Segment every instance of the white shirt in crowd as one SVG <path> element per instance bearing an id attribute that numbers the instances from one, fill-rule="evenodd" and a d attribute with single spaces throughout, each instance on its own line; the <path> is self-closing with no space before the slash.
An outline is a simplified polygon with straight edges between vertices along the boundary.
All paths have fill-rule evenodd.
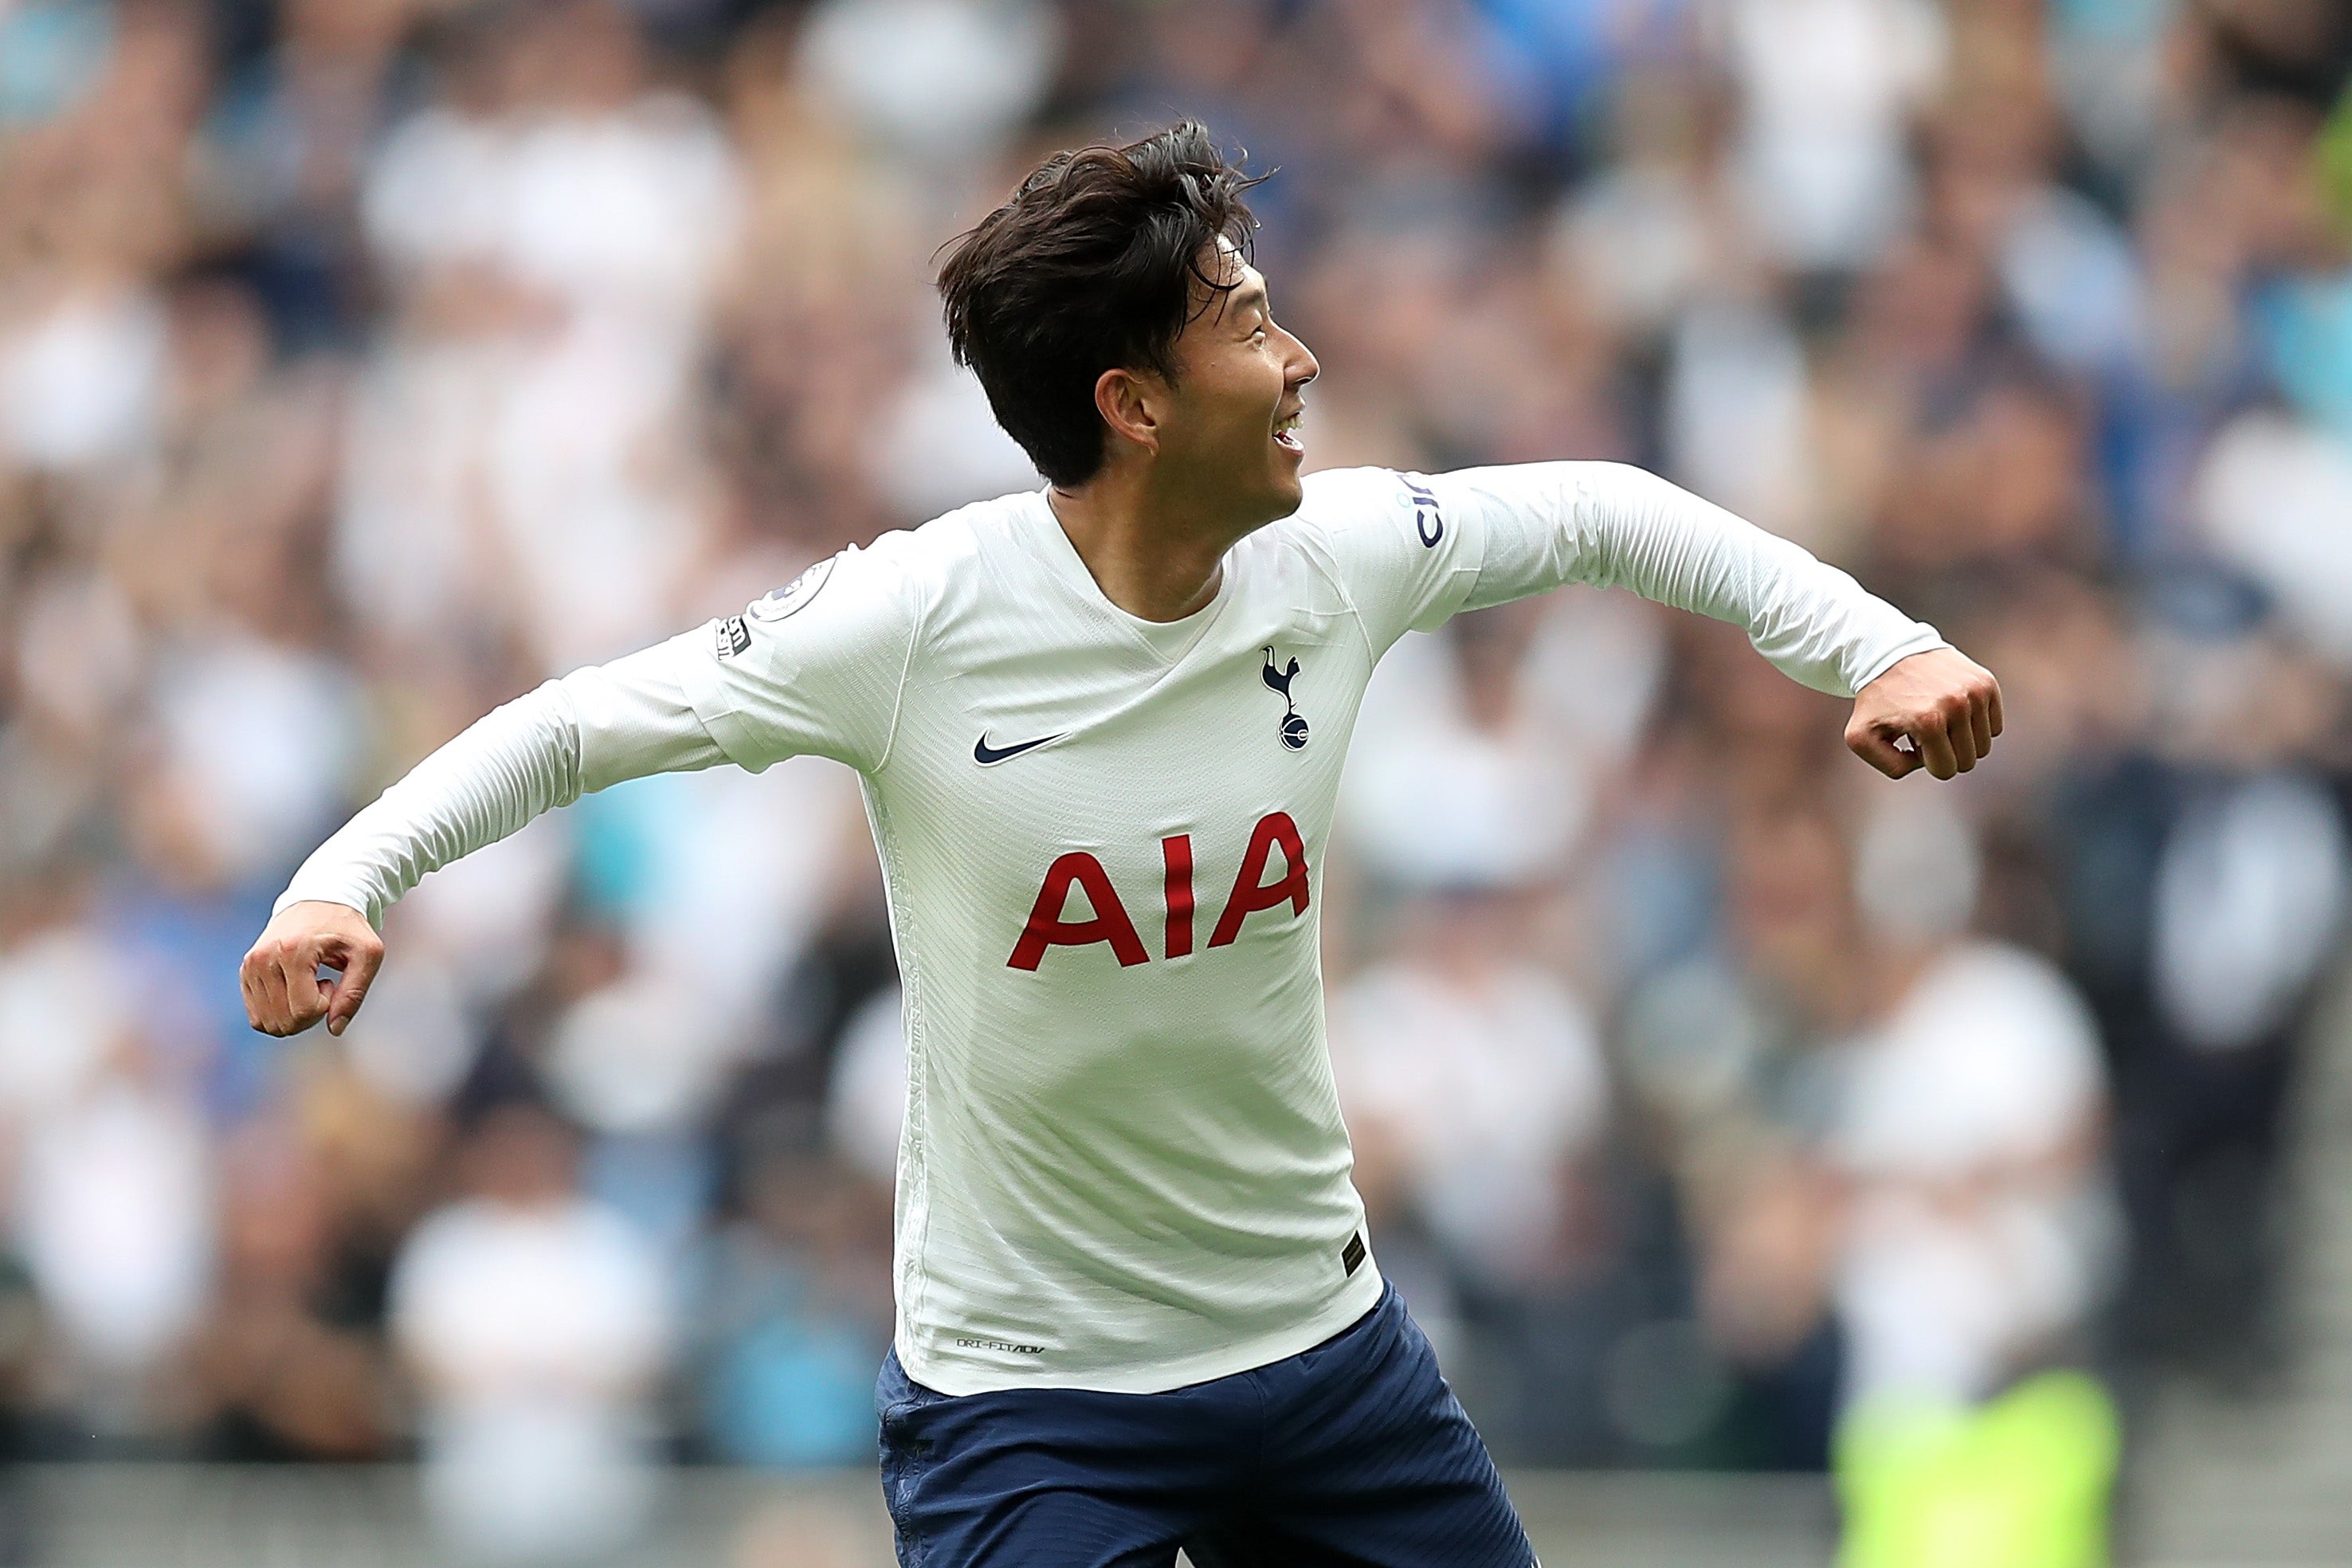
<path id="1" fill-rule="evenodd" d="M 1853 1224 L 1834 1289 L 1853 1342 L 1848 1398 L 1887 1394 L 1966 1403 L 1988 1396 L 2023 1360 L 2065 1333 L 2095 1306 L 2111 1256 L 2112 1215 L 2097 1177 L 2073 1151 L 2086 1145 L 2105 1105 L 2105 1075 L 2095 1023 L 2080 995 L 2046 959 L 2003 943 L 1958 943 L 1931 963 L 1891 1018 L 1860 1043 L 1836 1128 L 1836 1152 L 1856 1187 Z"/>
<path id="2" fill-rule="evenodd" d="M 468 616 L 507 620 L 551 671 L 637 645 L 664 626 L 664 607 L 690 575 L 703 534 L 696 453 L 683 436 L 710 307 L 740 225 L 740 176 L 724 132 L 706 109 L 681 96 L 656 93 L 600 112 L 477 114 L 438 106 L 404 121 L 371 170 L 360 208 L 369 244 L 399 302 L 395 325 L 371 351 L 354 396 L 332 544 L 334 572 L 368 631 L 435 648 Z M 437 289 L 479 287 L 495 279 L 507 303 L 460 313 L 428 307 Z"/>
<path id="3" fill-rule="evenodd" d="M 1300 510 L 1234 547 L 1210 605 L 1175 623 L 1140 621 L 1108 602 L 1039 491 L 974 505 L 824 563 L 751 609 L 607 666 L 578 671 L 496 711 L 395 785 L 305 863 L 282 901 L 330 899 L 376 917 L 422 875 L 584 792 L 646 773 L 824 754 L 858 770 L 886 879 L 905 994 L 908 1085 L 897 1188 L 898 1352 L 912 1378 L 950 1394 L 1026 1385 L 1152 1392 L 1228 1374 L 1301 1352 L 1361 1316 L 1380 1295 L 1325 1045 L 1318 935 L 1323 858 L 1348 741 L 1372 668 L 1405 631 L 1574 581 L 1617 586 L 1743 625 L 1765 657 L 1807 685 L 1845 695 L 1940 638 L 1804 552 L 1637 468 L 1559 462 L 1421 477 L 1370 468 L 1311 475 Z"/>
<path id="4" fill-rule="evenodd" d="M 1607 1073 L 1598 1032 L 1583 1003 L 1551 973 L 1523 960 L 1501 958 L 1471 973 L 1402 957 L 1356 976 L 1333 1000 L 1331 1047 L 1338 1081 L 1351 1116 L 1374 1120 L 1395 1144 L 1412 1199 L 1433 1233 L 1490 1280 L 1510 1281 L 1552 1262 L 1563 1216 L 1566 1165 L 1591 1146 L 1609 1109 Z"/>
<path id="5" fill-rule="evenodd" d="M 531 1210 L 474 1198 L 442 1210 L 419 1226 L 402 1252 L 393 1280 L 391 1320 L 401 1346 L 429 1372 L 425 1485 L 437 1521 L 457 1540 L 490 1561 L 562 1559 L 612 1547 L 638 1527 L 652 1499 L 644 1389 L 666 1359 L 672 1330 L 661 1258 L 623 1219 L 585 1199 L 572 1198 Z"/>

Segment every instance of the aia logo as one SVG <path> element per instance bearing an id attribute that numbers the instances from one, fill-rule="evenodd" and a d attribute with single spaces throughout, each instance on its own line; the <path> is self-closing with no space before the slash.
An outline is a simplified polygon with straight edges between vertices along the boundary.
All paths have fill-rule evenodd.
<path id="1" fill-rule="evenodd" d="M 1307 720 L 1297 712 L 1291 695 L 1291 684 L 1299 672 L 1300 665 L 1295 657 L 1289 659 L 1286 668 L 1277 669 L 1273 647 L 1265 648 L 1265 660 L 1261 676 L 1265 686 L 1284 698 L 1286 711 L 1278 731 L 1282 744 L 1294 751 L 1304 750 L 1309 739 L 1309 727 Z"/>
<path id="2" fill-rule="evenodd" d="M 1058 857 L 1050 867 L 1007 966 L 1034 973 L 1050 947 L 1108 943 L 1122 968 L 1148 963 L 1150 957 L 1108 874 L 1094 854 L 1076 850 Z M 1301 834 L 1287 813 L 1275 811 L 1255 824 L 1234 883 L 1206 946 L 1213 949 L 1234 943 L 1248 916 L 1288 903 L 1296 919 L 1310 907 L 1309 873 Z M 1163 956 L 1171 960 L 1193 952 L 1195 904 L 1192 837 L 1186 833 L 1163 839 Z M 1087 907 L 1089 919 L 1065 919 L 1074 888 Z M 1283 871 L 1269 881 L 1270 861 L 1279 852 Z"/>
<path id="3" fill-rule="evenodd" d="M 1410 479 L 1402 479 L 1403 487 L 1410 494 L 1410 504 L 1413 510 L 1416 534 L 1424 548 L 1434 548 L 1444 537 L 1445 526 L 1436 496 L 1433 491 Z"/>

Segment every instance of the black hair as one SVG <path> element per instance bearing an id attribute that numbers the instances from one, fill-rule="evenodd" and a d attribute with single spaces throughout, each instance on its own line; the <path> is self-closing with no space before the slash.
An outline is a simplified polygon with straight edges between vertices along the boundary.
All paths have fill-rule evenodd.
<path id="1" fill-rule="evenodd" d="M 1244 195 L 1265 177 L 1246 175 L 1199 122 L 1188 121 L 1124 146 L 1096 145 L 1055 154 L 1025 178 L 1013 197 L 953 242 L 938 275 L 949 339 L 957 363 L 975 371 L 997 419 L 1050 482 L 1066 487 L 1086 482 L 1103 464 L 1105 426 L 1094 402 L 1094 384 L 1110 367 L 1147 369 L 1174 380 L 1173 344 L 1188 321 L 1234 286 L 1215 260 L 1220 239 L 1246 259 L 1255 226 Z"/>

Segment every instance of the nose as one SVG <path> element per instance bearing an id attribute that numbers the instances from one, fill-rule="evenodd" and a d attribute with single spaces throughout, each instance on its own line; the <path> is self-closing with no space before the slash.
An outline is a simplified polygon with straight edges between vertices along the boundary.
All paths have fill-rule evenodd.
<path id="1" fill-rule="evenodd" d="M 1319 363 L 1302 340 L 1286 331 L 1291 350 L 1286 364 L 1286 384 L 1292 389 L 1299 388 L 1319 376 Z"/>

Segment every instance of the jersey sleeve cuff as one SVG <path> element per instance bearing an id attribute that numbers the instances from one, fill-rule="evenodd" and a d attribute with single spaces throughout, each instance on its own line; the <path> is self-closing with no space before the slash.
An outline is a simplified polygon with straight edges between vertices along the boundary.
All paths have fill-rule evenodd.
<path id="1" fill-rule="evenodd" d="M 333 903 L 353 910 L 367 920 L 372 928 L 381 931 L 383 921 L 383 907 L 362 892 L 339 886 L 308 884 L 299 877 L 277 900 L 272 906 L 272 918 L 296 904 L 314 901 Z"/>
<path id="2" fill-rule="evenodd" d="M 1935 627 L 1925 623 L 1917 623 L 1912 633 L 1864 666 L 1862 674 L 1853 681 L 1854 694 L 1859 695 L 1860 691 L 1904 659 L 1917 654 L 1952 647 Z"/>

